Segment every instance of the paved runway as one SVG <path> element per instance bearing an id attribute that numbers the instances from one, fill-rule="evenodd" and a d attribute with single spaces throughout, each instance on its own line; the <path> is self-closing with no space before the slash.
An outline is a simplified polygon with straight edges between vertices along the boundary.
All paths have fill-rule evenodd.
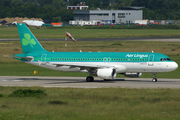
<path id="1" fill-rule="evenodd" d="M 78 39 L 77 37 L 76 41 L 155 41 L 170 42 L 180 42 L 180 36 L 175 36 L 177 37 L 134 37 L 118 38 L 80 38 Z M 64 41 L 64 37 L 63 39 L 61 38 L 49 38 L 41 39 L 41 38 L 37 40 L 42 41 Z M 0 41 L 19 41 L 20 39 L 18 38 L 16 39 L 0 39 Z"/>
<path id="2" fill-rule="evenodd" d="M 96 77 L 94 82 L 86 82 L 85 77 L 43 77 L 25 76 L 0 76 L 0 86 L 26 86 L 31 87 L 31 86 L 50 87 L 64 87 L 83 88 L 95 88 L 112 87 L 131 88 L 180 88 L 180 79 L 158 79 L 158 82 L 154 83 L 151 80 L 153 79 L 149 78 L 116 78 L 115 80 L 107 81 L 102 80 Z"/>

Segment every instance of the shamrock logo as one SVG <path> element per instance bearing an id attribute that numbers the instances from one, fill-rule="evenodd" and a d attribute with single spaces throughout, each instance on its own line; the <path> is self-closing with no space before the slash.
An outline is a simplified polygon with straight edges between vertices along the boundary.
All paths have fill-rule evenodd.
<path id="1" fill-rule="evenodd" d="M 31 45 L 32 48 L 33 46 L 33 45 L 37 44 L 36 43 L 34 39 L 32 38 L 31 40 L 31 37 L 29 33 L 25 33 L 24 36 L 24 38 L 22 40 L 22 44 L 25 46 L 29 44 Z"/>

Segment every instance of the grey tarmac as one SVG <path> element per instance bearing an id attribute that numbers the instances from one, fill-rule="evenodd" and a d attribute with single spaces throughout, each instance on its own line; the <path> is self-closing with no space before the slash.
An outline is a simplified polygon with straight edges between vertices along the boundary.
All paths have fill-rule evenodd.
<path id="1" fill-rule="evenodd" d="M 105 81 L 101 79 L 96 77 L 94 82 L 86 82 L 85 77 L 53 77 L 29 76 L 0 76 L 0 86 L 20 86 L 31 87 L 35 86 L 44 87 L 59 87 L 66 88 L 64 87 L 77 88 L 109 88 L 113 87 L 128 88 L 166 88 L 175 89 L 175 88 L 179 89 L 180 87 L 180 79 L 164 79 L 160 78 L 159 77 L 158 82 L 152 82 L 152 78 L 117 78 L 113 80 L 109 81 Z"/>

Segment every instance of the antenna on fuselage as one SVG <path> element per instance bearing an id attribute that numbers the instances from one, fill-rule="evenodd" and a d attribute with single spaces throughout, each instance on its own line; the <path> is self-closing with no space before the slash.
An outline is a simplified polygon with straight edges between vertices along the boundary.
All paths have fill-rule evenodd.
<path id="1" fill-rule="evenodd" d="M 153 49 L 152 52 L 153 53 L 154 53 Z"/>

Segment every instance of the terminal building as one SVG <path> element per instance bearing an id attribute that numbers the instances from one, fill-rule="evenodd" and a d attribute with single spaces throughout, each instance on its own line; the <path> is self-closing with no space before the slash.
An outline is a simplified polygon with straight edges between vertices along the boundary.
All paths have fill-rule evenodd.
<path id="1" fill-rule="evenodd" d="M 67 9 L 72 10 L 84 10 L 85 8 L 85 10 L 89 8 L 90 7 L 84 4 L 86 3 L 80 2 L 81 3 L 76 5 L 78 6 L 67 6 Z"/>
<path id="2" fill-rule="evenodd" d="M 141 20 L 143 19 L 142 15 L 143 17 L 143 11 L 141 9 L 145 7 L 122 7 L 120 8 L 118 9 L 120 10 L 75 10 L 74 13 L 74 21 L 107 21 L 112 23 L 110 24 L 127 24 L 134 23 L 135 20 Z"/>

